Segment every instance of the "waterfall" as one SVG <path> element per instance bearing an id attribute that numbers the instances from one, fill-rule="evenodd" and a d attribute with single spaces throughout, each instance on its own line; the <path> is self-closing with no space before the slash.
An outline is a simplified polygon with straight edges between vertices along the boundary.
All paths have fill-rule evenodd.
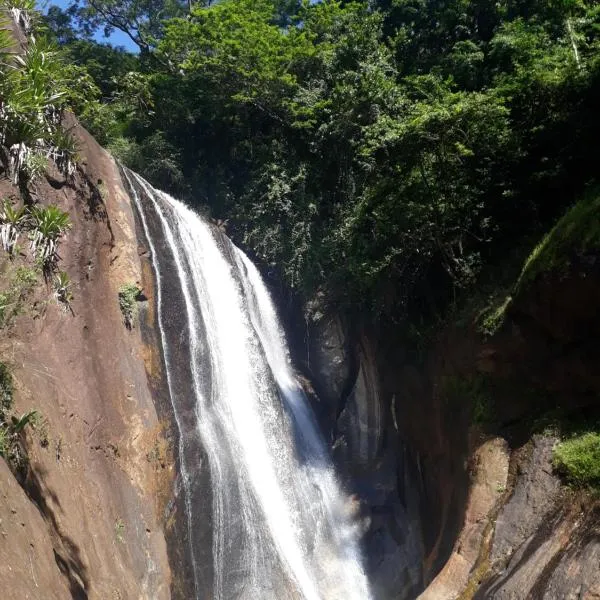
<path id="1" fill-rule="evenodd" d="M 342 492 L 309 403 L 293 375 L 285 337 L 268 291 L 254 265 L 232 242 L 183 204 L 152 187 L 138 175 L 124 170 L 152 258 L 157 284 L 157 310 L 168 388 L 179 436 L 179 468 L 186 515 L 187 537 L 197 599 L 236 600 L 368 600 L 371 596 L 362 564 L 358 541 L 359 529 L 354 503 Z"/>

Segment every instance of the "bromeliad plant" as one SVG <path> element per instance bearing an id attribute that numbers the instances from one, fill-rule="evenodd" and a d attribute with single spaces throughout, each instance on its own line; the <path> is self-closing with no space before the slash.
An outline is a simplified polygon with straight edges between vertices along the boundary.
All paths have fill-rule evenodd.
<path id="1" fill-rule="evenodd" d="M 3 248 L 11 257 L 15 250 L 22 226 L 24 225 L 27 216 L 24 208 L 18 209 L 13 208 L 9 201 L 5 200 L 2 208 L 0 212 L 0 239 Z"/>
<path id="2" fill-rule="evenodd" d="M 65 309 L 66 310 L 71 308 L 71 302 L 73 299 L 72 284 L 69 276 L 65 271 L 61 271 L 55 275 L 54 282 L 54 288 L 55 296 L 58 302 L 63 304 Z"/>
<path id="3" fill-rule="evenodd" d="M 59 240 L 72 227 L 68 213 L 61 210 L 56 205 L 50 205 L 46 207 L 35 206 L 29 209 L 32 230 L 30 234 L 30 248 L 42 264 L 43 269 L 46 274 L 50 273 L 54 268 L 59 258 L 57 252 Z"/>
<path id="4" fill-rule="evenodd" d="M 20 416 L 22 417 L 11 416 L 10 420 L 2 415 L 2 419 L 0 419 L 0 456 L 8 460 L 13 469 L 20 470 L 27 464 L 27 454 L 22 435 L 24 430 L 27 425 L 33 426 L 38 418 L 38 412 L 33 410 Z"/>
<path id="5" fill-rule="evenodd" d="M 28 184 L 44 167 L 44 160 L 53 159 L 64 176 L 72 176 L 75 169 L 75 144 L 69 133 L 64 130 L 62 123 L 72 83 L 69 68 L 62 60 L 59 50 L 45 38 L 33 36 L 37 14 L 33 1 L 27 0 L 13 0 L 6 2 L 0 1 L 0 8 L 5 7 L 12 15 L 15 23 L 24 30 L 28 37 L 27 48 L 19 55 L 12 50 L 13 41 L 6 23 L 0 22 L 0 156 L 5 170 L 15 184 Z"/>

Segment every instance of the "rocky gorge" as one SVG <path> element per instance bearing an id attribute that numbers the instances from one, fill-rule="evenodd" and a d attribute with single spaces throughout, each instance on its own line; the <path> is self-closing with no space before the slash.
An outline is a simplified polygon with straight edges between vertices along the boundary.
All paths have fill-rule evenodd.
<path id="1" fill-rule="evenodd" d="M 509 303 L 502 328 L 491 337 L 478 333 L 472 322 L 461 328 L 450 326 L 435 339 L 420 364 L 411 363 L 399 339 L 364 325 L 352 328 L 336 314 L 322 314 L 302 329 L 294 355 L 344 482 L 360 504 L 368 569 L 376 598 L 594 598 L 600 595 L 598 506 L 593 497 L 566 489 L 552 467 L 553 432 L 535 431 L 532 420 L 559 406 L 595 411 L 598 388 L 596 351 L 598 283 L 595 259 L 589 257 L 567 275 L 543 277 Z M 53 172 L 36 189 L 36 197 L 69 210 L 74 227 L 61 246 L 61 258 L 75 285 L 71 313 L 48 301 L 41 282 L 2 339 L 2 356 L 13 368 L 16 408 L 22 412 L 33 406 L 44 415 L 44 434 L 37 428 L 26 433 L 27 468 L 14 474 L 2 463 L 2 585 L 5 598 L 190 598 L 179 503 L 176 435 L 165 394 L 164 367 L 157 342 L 155 294 L 148 247 L 139 234 L 128 193 L 116 164 L 79 125 L 75 125 L 82 151 L 81 169 L 70 183 Z M 139 325 L 126 329 L 118 301 L 119 286 L 131 281 L 140 286 Z M 475 383 L 484 377 L 494 413 L 485 424 L 472 422 Z M 2 195 L 19 195 L 5 180 Z M 4 279 L 14 266 L 4 259 Z"/>
<path id="2" fill-rule="evenodd" d="M 568 486 L 555 464 L 553 450 L 575 416 L 597 419 L 599 391 L 600 275 L 598 250 L 566 245 L 560 249 L 569 259 L 524 281 L 520 263 L 490 310 L 469 305 L 439 324 L 416 352 L 399 327 L 383 326 L 364 314 L 352 319 L 319 297 L 309 311 L 299 302 L 287 302 L 283 283 L 265 273 L 285 325 L 293 367 L 314 412 L 359 533 L 365 571 L 375 600 L 536 599 L 600 599 L 600 504 L 594 492 Z M 34 263 L 30 250 L 0 258 L 0 292 L 7 293 L 18 284 L 18 310 L 2 323 L 0 359 L 11 373 L 15 416 L 34 409 L 41 417 L 18 434 L 19 460 L 0 460 L 0 590 L 4 599 L 167 599 L 214 598 L 211 586 L 197 590 L 195 566 L 200 551 L 203 578 L 210 579 L 211 482 L 206 450 L 194 447 L 197 516 L 189 523 L 181 437 L 171 400 L 159 320 L 158 279 L 150 243 L 124 170 L 70 114 L 64 124 L 77 141 L 79 160 L 74 173 L 65 175 L 53 161 L 25 195 L 6 173 L 0 182 L 0 195 L 18 207 L 32 201 L 42 206 L 56 206 L 70 214 L 71 228 L 60 242 L 60 265 L 72 281 L 67 306 L 57 298 L 53 284 L 39 271 L 26 287 L 17 276 Z M 189 353 L 181 298 L 176 290 L 168 299 L 172 346 Z M 185 364 L 178 364 L 178 386 L 192 388 Z M 135 290 L 129 312 L 123 310 L 124 289 Z M 229 243 L 215 223 L 209 225 L 226 248 Z M 599 221 L 597 211 L 587 225 L 592 228 Z"/>

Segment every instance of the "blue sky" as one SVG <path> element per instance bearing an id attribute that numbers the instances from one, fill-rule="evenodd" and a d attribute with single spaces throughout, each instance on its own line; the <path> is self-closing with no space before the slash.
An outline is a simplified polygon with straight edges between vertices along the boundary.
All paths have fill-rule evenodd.
<path id="1" fill-rule="evenodd" d="M 119 31 L 114 32 L 109 38 L 105 38 L 101 30 L 99 31 L 95 37 L 96 40 L 100 42 L 109 42 L 113 45 L 118 46 L 123 46 L 127 49 L 133 52 L 137 52 L 138 50 L 137 46 L 133 43 L 127 35 Z M 55 5 L 65 9 L 70 4 L 70 0 L 49 0 L 43 1 L 38 0 L 38 4 L 45 13 L 49 6 Z"/>

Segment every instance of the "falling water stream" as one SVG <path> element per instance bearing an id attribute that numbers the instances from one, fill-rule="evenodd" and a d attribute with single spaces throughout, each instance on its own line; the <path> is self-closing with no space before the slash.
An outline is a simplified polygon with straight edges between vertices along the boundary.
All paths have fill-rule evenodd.
<path id="1" fill-rule="evenodd" d="M 187 523 L 187 537 L 197 599 L 234 600 L 367 600 L 371 597 L 360 554 L 358 540 L 359 532 L 352 502 L 342 493 L 310 406 L 294 376 L 285 339 L 272 300 L 255 266 L 229 239 L 180 202 L 155 189 L 135 173 L 124 171 L 151 252 L 157 283 L 157 309 L 169 392 L 179 432 L 179 464 Z M 205 470 L 209 471 L 210 491 L 200 484 Z M 206 569 L 206 556 L 212 556 L 212 569 Z"/>

